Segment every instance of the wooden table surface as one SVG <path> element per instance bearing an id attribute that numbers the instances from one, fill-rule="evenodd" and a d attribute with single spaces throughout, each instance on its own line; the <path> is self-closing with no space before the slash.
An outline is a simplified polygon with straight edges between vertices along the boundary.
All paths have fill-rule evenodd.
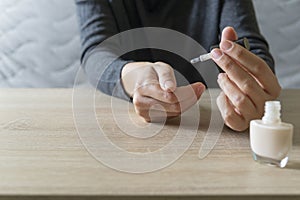
<path id="1" fill-rule="evenodd" d="M 290 155 L 290 161 L 287 167 L 283 169 L 259 164 L 253 161 L 250 150 L 248 132 L 242 133 L 235 133 L 225 127 L 214 149 L 208 156 L 201 160 L 198 156 L 198 152 L 205 135 L 208 126 L 210 113 L 209 99 L 205 95 L 200 101 L 201 120 L 197 136 L 188 151 L 172 165 L 155 172 L 142 174 L 131 174 L 118 171 L 105 166 L 91 155 L 83 145 L 77 133 L 72 110 L 72 89 L 0 89 L 0 199 L 36 199 L 40 198 L 75 199 L 118 199 L 186 199 L 198 199 L 202 197 L 209 199 L 226 199 L 241 198 L 238 196 L 252 197 L 261 195 L 264 199 L 278 194 L 278 199 L 300 195 L 300 90 L 284 90 L 280 98 L 283 106 L 283 120 L 295 124 L 294 145 Z M 166 144 L 173 137 L 171 132 L 177 128 L 176 121 L 165 125 L 159 136 L 146 140 L 122 136 L 118 127 L 111 117 L 110 98 L 97 92 L 96 97 L 96 117 L 99 123 L 105 131 L 111 133 L 110 139 L 119 146 L 129 151 L 138 152 L 152 151 Z M 138 118 L 134 117 L 132 108 L 122 101 L 117 101 L 113 104 L 120 114 L 130 112 L 137 124 L 143 124 Z M 79 114 L 84 115 L 88 106 L 83 97 L 81 104 L 77 106 Z M 92 131 L 95 127 L 89 127 L 89 122 L 82 122 L 81 126 L 85 126 Z M 87 96 L 88 90 L 81 89 L 82 97 Z M 219 91 L 211 90 L 212 94 Z"/>

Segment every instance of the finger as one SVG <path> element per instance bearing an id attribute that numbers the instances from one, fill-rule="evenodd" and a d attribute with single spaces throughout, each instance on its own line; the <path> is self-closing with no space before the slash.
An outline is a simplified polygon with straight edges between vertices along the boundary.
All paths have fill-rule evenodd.
<path id="1" fill-rule="evenodd" d="M 226 40 L 225 40 L 221 42 L 220 46 L 222 51 L 224 51 L 227 55 L 231 57 L 240 63 L 248 72 L 252 74 L 255 78 L 260 83 L 264 90 L 272 96 L 279 96 L 278 91 L 280 91 L 280 86 L 276 77 L 264 60 L 263 60 L 254 54 L 243 47 L 230 41 Z"/>
<path id="2" fill-rule="evenodd" d="M 177 98 L 181 100 L 180 102 L 190 99 L 195 99 L 196 101 L 199 100 L 199 99 L 206 88 L 204 84 L 200 82 L 196 82 L 198 83 L 189 84 L 191 85 L 184 86 L 177 88 L 175 92 L 174 93 L 177 97 Z"/>
<path id="3" fill-rule="evenodd" d="M 172 118 L 177 117 L 181 115 L 181 113 L 175 112 L 168 112 L 159 110 L 151 109 L 149 110 L 139 110 L 138 114 L 146 120 L 144 121 L 151 122 L 158 122 L 165 121 L 167 117 L 168 118 Z"/>
<path id="4" fill-rule="evenodd" d="M 161 89 L 160 85 L 156 84 L 151 84 L 143 86 L 136 90 L 136 93 L 142 96 L 144 96 L 155 99 L 162 102 L 172 104 L 184 101 L 188 99 L 194 98 L 195 94 L 198 99 L 205 89 L 205 88 L 204 84 L 200 83 L 195 83 L 190 86 L 186 86 L 180 87 L 175 90 L 175 92 L 168 92 Z"/>
<path id="5" fill-rule="evenodd" d="M 253 115 L 257 115 L 257 117 L 261 117 L 257 111 L 255 106 L 249 98 L 249 97 L 242 92 L 241 91 L 228 77 L 225 73 L 223 73 L 218 76 L 218 82 L 220 87 L 225 94 L 229 99 L 235 108 L 237 113 L 241 115 L 246 119 L 251 119 L 255 116 Z"/>
<path id="6" fill-rule="evenodd" d="M 132 96 L 134 97 L 136 95 L 152 97 L 160 101 L 168 103 L 174 103 L 178 102 L 176 96 L 171 93 L 167 92 L 162 89 L 159 81 L 157 72 L 154 68 L 154 64 L 150 63 L 148 67 L 145 67 L 143 74 L 140 75 L 137 80 L 134 91 Z"/>
<path id="7" fill-rule="evenodd" d="M 212 52 L 213 58 L 217 65 L 221 67 L 226 73 L 231 81 L 233 81 L 241 91 L 249 96 L 255 106 L 258 107 L 263 103 L 265 99 L 268 99 L 268 95 L 252 76 L 240 66 L 237 62 L 227 55 L 222 52 L 222 51 L 218 49 L 214 49 Z"/>
<path id="8" fill-rule="evenodd" d="M 234 41 L 238 39 L 238 36 L 236 32 L 233 27 L 227 27 L 223 29 L 222 34 L 221 41 L 227 40 Z"/>
<path id="9" fill-rule="evenodd" d="M 181 114 L 181 107 L 179 102 L 177 103 L 171 104 L 159 101 L 150 97 L 140 96 L 140 98 L 139 99 L 137 95 L 136 98 L 134 100 L 134 107 L 140 111 L 147 111 L 151 110 L 165 112 Z"/>
<path id="10" fill-rule="evenodd" d="M 153 66 L 155 70 L 157 73 L 158 78 L 161 88 L 166 91 L 171 92 L 175 91 L 176 87 L 176 80 L 173 68 L 169 65 L 165 63 L 161 62 L 155 62 Z"/>
<path id="11" fill-rule="evenodd" d="M 193 106 L 197 101 L 193 99 L 189 99 L 185 101 L 177 104 L 178 105 L 170 105 L 156 104 L 148 109 L 145 109 L 145 107 L 138 107 L 140 108 L 135 107 L 136 111 L 136 113 L 145 119 L 145 121 L 150 122 L 160 122 L 165 121 L 166 118 L 171 118 L 180 116 L 183 113 Z M 150 98 L 146 97 L 144 97 L 148 99 Z M 151 101 L 153 100 L 148 100 Z"/>
<path id="12" fill-rule="evenodd" d="M 170 104 L 165 104 L 163 103 L 148 97 L 145 97 L 136 95 L 133 100 L 135 111 L 138 115 L 142 117 L 145 121 L 150 122 L 159 122 L 164 121 L 167 119 L 165 118 L 175 117 L 179 116 L 181 113 L 181 109 L 179 105 L 179 103 L 175 108 L 175 109 L 170 112 L 166 109 L 165 108 L 170 106 Z"/>
<path id="13" fill-rule="evenodd" d="M 128 95 L 132 97 L 136 89 L 144 85 L 145 84 L 158 84 L 158 80 L 157 75 L 155 71 L 152 67 L 153 63 L 145 62 L 132 62 L 134 63 L 129 63 L 127 64 L 123 67 L 121 77 L 123 86 Z"/>
<path id="14" fill-rule="evenodd" d="M 168 119 L 174 118 L 179 116 L 167 116 L 169 117 L 161 116 L 157 116 L 160 114 L 156 114 L 156 113 L 146 118 L 142 118 L 148 123 L 160 123 L 164 122 Z"/>
<path id="15" fill-rule="evenodd" d="M 150 64 L 145 64 L 143 70 L 138 72 L 142 73 L 137 79 L 134 90 L 134 93 L 138 90 L 144 87 L 146 87 L 150 85 L 159 85 L 158 77 L 152 63 L 148 63 Z M 135 74 L 136 76 L 138 75 L 136 74 Z"/>
<path id="16" fill-rule="evenodd" d="M 217 104 L 226 125 L 232 129 L 238 131 L 243 131 L 247 129 L 248 127 L 248 125 L 245 119 L 239 115 L 234 111 L 234 108 L 227 97 L 224 92 L 221 92 L 221 93 L 217 99 Z"/>
<path id="17" fill-rule="evenodd" d="M 187 110 L 195 104 L 205 89 L 205 86 L 201 83 L 194 83 L 193 85 L 178 88 L 177 93 L 181 95 L 181 91 L 183 92 L 190 91 L 190 94 L 194 94 L 189 98 L 187 98 L 182 102 L 174 104 L 168 104 L 157 100 L 150 97 L 146 97 L 141 95 L 138 93 L 135 94 L 133 98 L 133 102 L 135 109 L 136 113 L 142 117 L 147 121 L 149 122 L 154 121 L 161 121 L 167 117 L 174 117 L 179 116 L 179 115 Z"/>
<path id="18" fill-rule="evenodd" d="M 149 123 L 152 122 L 162 122 L 166 121 L 166 119 L 172 118 L 180 116 L 180 114 L 176 113 L 170 113 L 166 112 L 168 113 L 162 111 L 150 110 L 151 111 L 147 110 L 149 111 L 143 111 L 145 112 L 143 116 L 141 115 L 140 115 L 145 121 Z"/>
<path id="19" fill-rule="evenodd" d="M 178 88 L 175 92 L 176 93 L 179 95 L 185 95 L 189 98 L 187 98 L 183 101 L 180 102 L 181 113 L 185 112 L 186 111 L 192 107 L 198 101 L 205 90 L 205 86 L 201 83 L 193 83 L 195 84 L 191 84 L 191 85 Z M 183 93 L 187 91 L 190 91 L 190 94 L 185 94 Z"/>
<path id="20" fill-rule="evenodd" d="M 185 99 L 179 102 L 172 103 L 168 103 L 160 101 L 151 97 L 144 96 L 139 94 L 135 95 L 133 100 L 135 107 L 136 107 L 140 110 L 150 110 L 150 109 L 159 111 L 163 111 L 173 113 L 177 113 L 179 114 L 185 111 L 197 102 L 201 95 L 204 91 L 205 90 L 205 86 L 201 83 L 196 83 L 189 86 L 179 87 L 176 91 L 177 94 L 173 94 L 178 98 L 182 98 L 184 97 Z"/>
<path id="21" fill-rule="evenodd" d="M 157 100 L 161 102 L 168 103 L 176 103 L 180 101 L 176 96 L 174 93 L 170 92 L 164 91 L 159 84 L 147 84 L 149 85 L 144 85 L 136 89 L 134 96 L 136 95 L 140 95 L 140 96 L 152 98 Z"/>

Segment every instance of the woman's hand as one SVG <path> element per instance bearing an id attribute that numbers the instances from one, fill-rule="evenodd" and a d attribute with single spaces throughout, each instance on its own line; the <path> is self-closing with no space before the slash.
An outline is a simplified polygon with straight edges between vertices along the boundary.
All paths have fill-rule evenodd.
<path id="1" fill-rule="evenodd" d="M 155 63 L 145 62 L 137 62 L 125 65 L 122 71 L 122 79 L 123 85 L 126 91 L 132 98 L 136 113 L 142 117 L 146 122 L 158 122 L 163 121 L 167 118 L 176 117 L 188 109 L 196 103 L 205 90 L 205 86 L 201 83 L 196 83 L 182 87 L 176 87 L 176 81 L 172 67 L 165 63 L 159 62 Z"/>
<path id="2" fill-rule="evenodd" d="M 249 122 L 253 119 L 261 118 L 264 112 L 264 107 L 265 101 L 276 99 L 280 94 L 281 88 L 276 77 L 264 60 L 263 60 L 249 51 L 233 42 L 232 41 L 237 40 L 237 35 L 233 28 L 228 27 L 223 31 L 221 44 L 220 45 L 220 49 L 213 49 L 212 54 L 213 60 L 222 68 L 225 73 L 220 74 L 218 78 L 218 83 L 222 90 L 222 91 L 217 100 L 217 103 L 227 126 L 237 131 L 243 131 L 249 127 Z"/>

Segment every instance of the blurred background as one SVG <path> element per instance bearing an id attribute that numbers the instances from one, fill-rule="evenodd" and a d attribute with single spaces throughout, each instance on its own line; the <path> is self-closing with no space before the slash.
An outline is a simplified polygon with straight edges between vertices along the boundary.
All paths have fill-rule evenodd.
<path id="1" fill-rule="evenodd" d="M 0 0 L 0 87 L 35 87 L 39 88 L 64 87 L 73 87 L 74 79 L 80 65 L 80 41 L 74 0 Z M 277 75 L 283 88 L 300 88 L 300 41 L 299 37 L 300 29 L 300 0 L 270 0 L 266 1 L 258 0 L 253 0 L 262 32 L 270 44 L 271 51 L 275 59 Z M 80 74 L 80 83 L 84 86 L 87 82 L 83 74 Z"/>

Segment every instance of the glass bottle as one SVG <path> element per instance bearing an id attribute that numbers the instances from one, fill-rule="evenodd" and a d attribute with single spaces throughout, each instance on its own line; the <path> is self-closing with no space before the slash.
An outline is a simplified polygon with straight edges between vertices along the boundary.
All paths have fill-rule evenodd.
<path id="1" fill-rule="evenodd" d="M 265 163 L 278 166 L 283 168 L 287 165 L 288 159 L 288 154 L 291 149 L 292 145 L 293 131 L 293 124 L 283 123 L 281 120 L 281 105 L 279 101 L 269 101 L 265 103 L 265 112 L 264 117 L 260 120 L 252 120 L 250 123 L 250 144 L 254 160 L 261 163 Z"/>

